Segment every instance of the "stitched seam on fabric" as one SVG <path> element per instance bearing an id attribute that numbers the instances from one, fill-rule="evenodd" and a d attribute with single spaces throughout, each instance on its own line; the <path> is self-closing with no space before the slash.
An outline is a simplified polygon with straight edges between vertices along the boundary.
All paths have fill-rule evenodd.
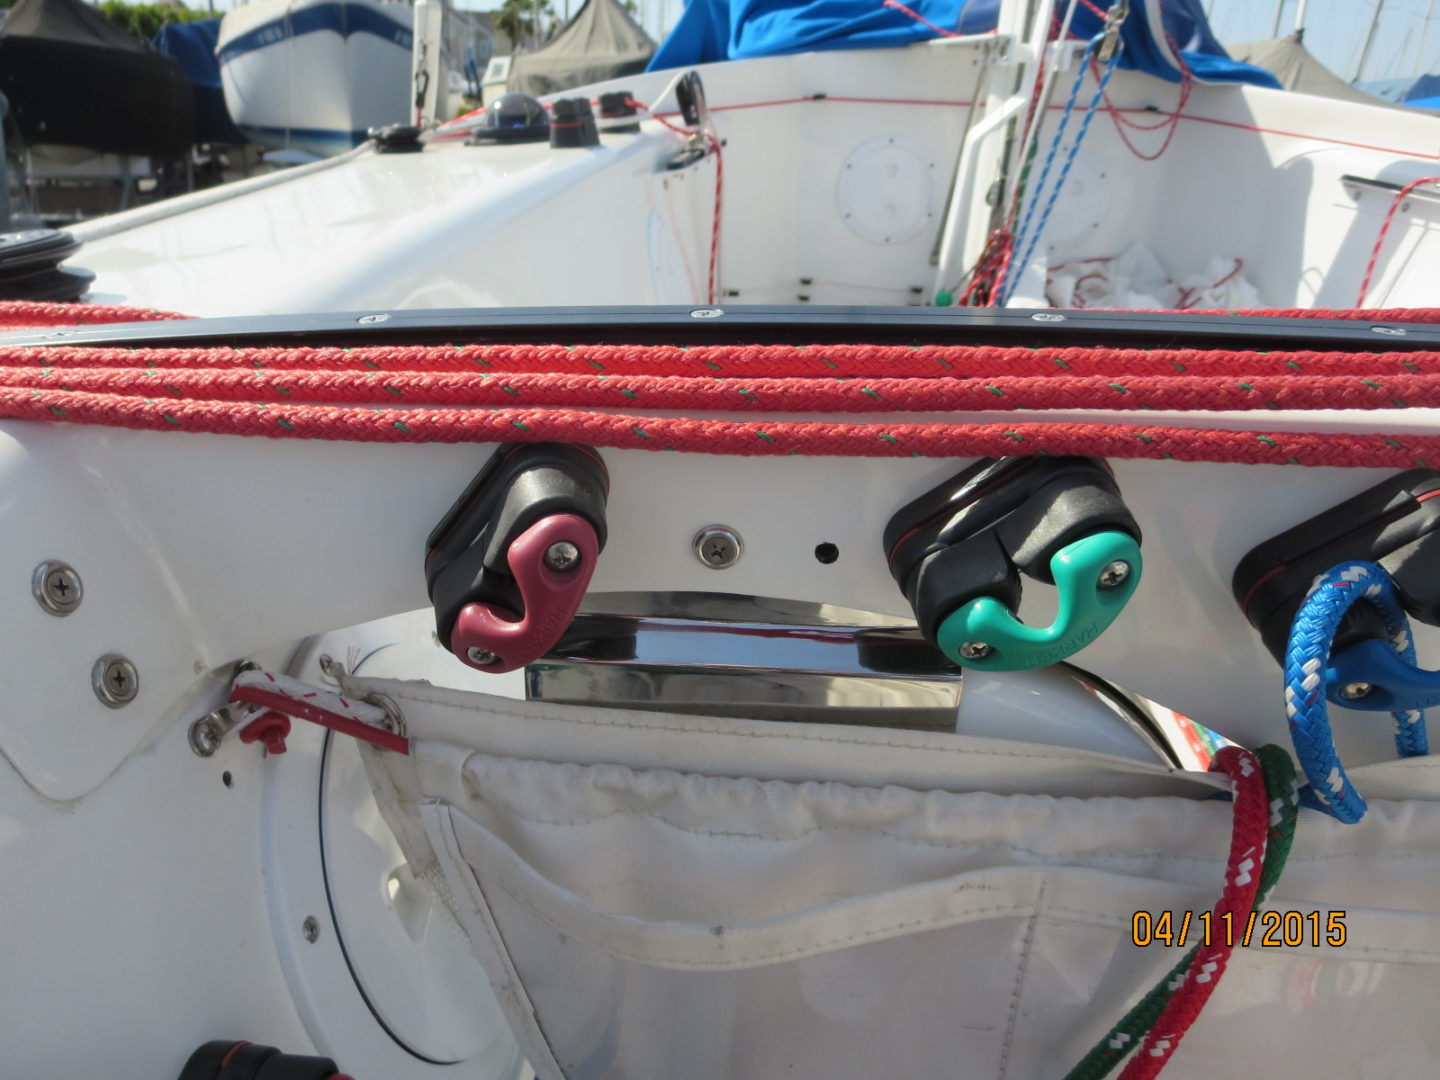
<path id="1" fill-rule="evenodd" d="M 776 731 L 738 731 L 715 727 L 680 729 L 657 724 L 604 720 L 587 716 L 565 716 L 557 718 L 562 722 L 598 727 L 688 735 L 701 734 L 735 738 L 795 741 L 818 744 L 850 745 L 868 749 L 879 747 L 919 752 L 1032 761 L 1056 761 L 1072 764 L 1095 764 L 1095 757 L 1067 754 L 1061 747 L 1056 753 L 1030 753 L 947 746 L 942 744 L 920 745 L 898 742 L 884 742 L 831 735 L 817 736 L 813 734 Z M 465 716 L 475 712 L 474 708 L 431 698 L 408 686 L 397 693 L 416 702 Z M 1176 776 L 1196 781 L 1200 786 L 1214 786 L 1218 791 L 1222 785 L 1209 785 L 1200 780 L 1201 774 L 1192 775 L 1185 770 L 1160 766 L 1164 771 L 1119 770 L 1123 775 L 1158 780 Z M 521 712 L 487 706 L 487 712 L 514 720 L 528 721 L 536 718 Z"/>
<path id="2" fill-rule="evenodd" d="M 1021 953 L 1018 961 L 1015 982 L 1012 990 L 1005 1037 L 1001 1051 L 999 1065 L 999 1078 L 1003 1080 L 1008 1074 L 1009 1059 L 1018 1020 L 1019 1008 L 1025 975 L 1027 971 L 1038 919 L 1044 908 L 1045 891 L 1048 885 L 1048 875 L 1042 875 L 1032 913 L 1027 922 Z"/>
<path id="3" fill-rule="evenodd" d="M 756 964 L 776 962 L 790 958 L 813 955 L 871 941 L 894 938 L 900 930 L 941 929 L 961 923 L 1008 915 L 1023 915 L 1033 910 L 1030 905 L 1006 904 L 967 909 L 961 919 L 948 921 L 928 918 L 884 925 L 856 935 L 815 941 L 802 948 L 773 952 L 742 953 L 719 961 L 695 960 L 679 962 L 643 953 L 630 953 L 583 941 L 588 948 L 629 961 L 677 969 L 732 968 L 739 964 Z M 565 927 L 538 911 L 499 874 L 493 880 L 495 885 L 534 917 L 553 929 L 581 941 L 572 927 Z M 605 912 L 606 917 L 618 919 L 624 917 Z M 470 876 L 476 876 L 472 867 Z"/>
<path id="4" fill-rule="evenodd" d="M 458 876 L 465 885 L 469 901 L 476 911 L 487 938 L 503 966 L 507 993 L 514 996 L 521 1015 L 521 1023 L 533 1032 L 533 1037 L 549 1058 L 543 1065 L 553 1068 L 555 1075 L 564 1077 L 564 1073 L 547 1036 L 539 1021 L 539 1017 L 521 976 L 501 938 L 487 899 L 476 875 L 470 869 L 461 852 L 453 823 L 454 808 L 447 804 L 431 803 L 436 830 L 440 835 L 445 854 L 460 872 Z M 443 807 L 443 815 L 438 812 Z"/>

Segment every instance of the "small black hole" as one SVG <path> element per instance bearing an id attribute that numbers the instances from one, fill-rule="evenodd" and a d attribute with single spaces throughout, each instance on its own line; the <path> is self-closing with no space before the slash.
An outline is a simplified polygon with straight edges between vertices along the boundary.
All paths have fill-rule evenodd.
<path id="1" fill-rule="evenodd" d="M 839 556 L 839 552 L 838 548 L 835 544 L 828 542 L 824 542 L 816 546 L 814 553 L 816 558 L 820 563 L 828 565 L 836 562 Z"/>
<path id="2" fill-rule="evenodd" d="M 230 771 L 228 770 L 222 773 L 222 782 L 226 788 L 233 788 L 234 784 L 234 779 Z"/>

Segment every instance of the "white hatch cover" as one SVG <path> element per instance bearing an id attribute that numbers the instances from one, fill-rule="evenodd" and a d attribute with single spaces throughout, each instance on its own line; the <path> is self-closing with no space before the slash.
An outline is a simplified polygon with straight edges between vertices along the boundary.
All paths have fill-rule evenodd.
<path id="1" fill-rule="evenodd" d="M 877 137 L 860 144 L 846 158 L 839 172 L 836 191 L 837 207 L 846 226 L 859 237 L 873 243 L 892 244 L 911 239 L 924 230 L 933 217 L 934 163 L 927 151 L 914 141 L 898 135 Z"/>

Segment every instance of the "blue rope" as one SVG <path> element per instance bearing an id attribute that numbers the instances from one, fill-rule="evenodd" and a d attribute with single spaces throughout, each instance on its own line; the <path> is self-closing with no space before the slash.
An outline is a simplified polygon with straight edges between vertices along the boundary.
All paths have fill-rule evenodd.
<path id="1" fill-rule="evenodd" d="M 1082 57 L 1061 119 L 1042 167 L 1041 174 L 1017 231 L 1015 243 L 1018 252 L 1023 238 L 1025 245 L 1022 258 L 1012 262 L 1003 285 L 1002 294 L 995 299 L 1000 307 L 1007 302 L 1043 234 L 1083 141 L 1118 63 L 1121 51 L 1117 49 L 1104 68 L 1095 93 L 1090 101 L 1056 182 L 1047 199 L 1037 228 L 1031 233 L 1030 226 L 1063 141 L 1093 54 L 1105 37 L 1103 32 L 1090 41 Z"/>
<path id="2" fill-rule="evenodd" d="M 1375 606 L 1382 616 L 1391 645 L 1406 663 L 1415 665 L 1415 649 L 1409 623 L 1388 573 L 1375 563 L 1344 562 L 1319 577 L 1293 621 L 1285 657 L 1286 709 L 1297 757 L 1315 796 L 1333 816 L 1349 824 L 1361 819 L 1367 805 L 1351 785 L 1335 749 L 1330 726 L 1326 696 L 1326 670 L 1335 633 L 1349 608 L 1362 598 Z M 1404 758 L 1429 753 L 1423 711 L 1394 712 L 1394 731 L 1397 753 Z"/>

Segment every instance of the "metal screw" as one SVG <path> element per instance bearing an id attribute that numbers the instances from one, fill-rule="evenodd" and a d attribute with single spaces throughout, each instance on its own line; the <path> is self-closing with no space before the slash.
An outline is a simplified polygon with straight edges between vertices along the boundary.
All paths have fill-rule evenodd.
<path id="1" fill-rule="evenodd" d="M 1106 589 L 1112 589 L 1120 585 L 1129 578 L 1131 570 L 1130 564 L 1123 560 L 1115 560 L 1106 565 L 1102 570 L 1098 579 L 1099 587 Z"/>
<path id="2" fill-rule="evenodd" d="M 313 943 L 317 941 L 320 935 L 320 927 L 317 919 L 313 916 L 308 916 L 303 920 L 302 927 L 302 933 L 305 940 L 309 943 Z"/>
<path id="3" fill-rule="evenodd" d="M 48 560 L 37 565 L 32 577 L 32 592 L 43 610 L 53 615 L 62 617 L 71 613 L 77 609 L 83 597 L 83 585 L 77 572 L 66 563 L 56 560 Z"/>
<path id="4" fill-rule="evenodd" d="M 466 651 L 466 656 L 470 663 L 480 666 L 492 664 L 498 659 L 496 654 L 488 650 L 478 647 L 471 647 Z"/>
<path id="5" fill-rule="evenodd" d="M 1031 315 L 1031 320 L 1039 322 L 1047 322 L 1056 323 L 1066 321 L 1066 316 L 1057 313 L 1049 312 L 1038 312 Z"/>
<path id="6" fill-rule="evenodd" d="M 723 310 L 718 308 L 693 309 L 690 314 L 692 318 L 703 319 L 717 318 L 723 316 Z"/>
<path id="7" fill-rule="evenodd" d="M 551 544 L 544 555 L 544 564 L 553 571 L 568 571 L 578 564 L 581 554 L 579 549 L 573 542 L 562 540 Z"/>
<path id="8" fill-rule="evenodd" d="M 360 324 L 371 324 L 382 323 L 390 320 L 392 316 L 387 313 L 378 313 L 361 316 L 357 321 Z"/>
<path id="9" fill-rule="evenodd" d="M 1361 682 L 1348 684 L 1341 688 L 1339 696 L 1347 700 L 1357 700 L 1368 696 L 1374 689 L 1372 684 Z"/>
<path id="10" fill-rule="evenodd" d="M 985 642 L 963 642 L 958 649 L 961 659 L 973 661 L 984 659 L 992 654 L 993 648 Z"/>
<path id="11" fill-rule="evenodd" d="M 701 530 L 696 536 L 693 543 L 695 552 L 702 563 L 713 569 L 725 569 L 735 564 L 742 554 L 743 544 L 739 534 L 726 526 L 712 525 Z"/>
<path id="12" fill-rule="evenodd" d="M 195 721 L 189 732 L 189 741 L 192 751 L 198 756 L 205 758 L 213 756 L 218 750 L 223 740 L 224 733 L 221 725 L 211 713 Z"/>
<path id="13" fill-rule="evenodd" d="M 133 663 L 125 657 L 114 654 L 108 654 L 98 659 L 92 669 L 92 687 L 98 699 L 109 708 L 119 708 L 134 700 L 138 692 L 139 681 L 138 672 Z"/>
<path id="14" fill-rule="evenodd" d="M 1394 336 L 1404 336 L 1407 332 L 1404 328 L 1376 325 L 1371 327 L 1372 332 L 1379 334 Z"/>

